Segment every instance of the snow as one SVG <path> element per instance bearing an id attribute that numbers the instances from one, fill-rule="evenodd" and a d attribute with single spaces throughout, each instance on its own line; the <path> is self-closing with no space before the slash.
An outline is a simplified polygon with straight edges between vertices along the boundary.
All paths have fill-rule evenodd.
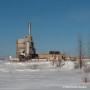
<path id="1" fill-rule="evenodd" d="M 58 90 L 69 89 L 67 90 L 71 89 L 75 89 L 74 88 L 79 90 L 81 89 L 85 90 L 89 90 L 90 86 L 90 82 L 86 83 L 84 83 L 82 79 L 83 79 L 84 75 L 85 75 L 83 71 L 78 69 L 74 69 L 75 65 L 74 67 L 74 62 L 70 61 L 65 61 L 64 65 L 60 66 L 62 67 L 57 67 L 52 65 L 52 62 L 49 61 L 45 62 L 14 62 L 4 61 L 0 61 L 0 90 Z"/>
<path id="2" fill-rule="evenodd" d="M 66 64 L 61 67 L 62 70 L 67 70 L 65 71 L 69 70 L 73 70 L 75 67 L 74 62 L 70 61 L 66 61 L 65 63 Z"/>

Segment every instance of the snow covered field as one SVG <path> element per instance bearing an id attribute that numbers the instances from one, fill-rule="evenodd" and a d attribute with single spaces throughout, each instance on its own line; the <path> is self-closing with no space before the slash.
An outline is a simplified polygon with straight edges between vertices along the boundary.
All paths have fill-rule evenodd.
<path id="1" fill-rule="evenodd" d="M 54 66 L 53 66 L 51 62 L 21 62 L 20 63 L 4 61 L 0 61 L 0 90 L 58 90 L 69 89 L 67 90 L 71 89 L 75 89 L 74 88 L 79 90 L 81 89 L 85 90 L 89 90 L 90 86 L 90 82 L 87 83 L 83 82 L 83 78 L 85 75 L 85 73 L 84 72 L 79 70 L 80 69 L 74 69 L 74 65 L 72 61 L 65 62 L 65 65 L 60 68 L 60 67 L 58 68 Z"/>

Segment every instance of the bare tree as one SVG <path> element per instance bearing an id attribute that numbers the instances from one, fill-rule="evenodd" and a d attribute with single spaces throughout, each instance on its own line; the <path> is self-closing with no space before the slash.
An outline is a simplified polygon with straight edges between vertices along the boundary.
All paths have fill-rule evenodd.
<path id="1" fill-rule="evenodd" d="M 78 55 L 79 59 L 80 69 L 82 68 L 82 60 L 84 56 L 85 53 L 84 53 L 83 40 L 81 35 L 79 35 L 78 42 Z"/>

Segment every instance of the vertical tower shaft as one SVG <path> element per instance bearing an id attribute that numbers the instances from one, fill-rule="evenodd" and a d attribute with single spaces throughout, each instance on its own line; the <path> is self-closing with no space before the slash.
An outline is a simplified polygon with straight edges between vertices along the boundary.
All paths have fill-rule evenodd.
<path id="1" fill-rule="evenodd" d="M 28 35 L 31 35 L 31 23 L 29 21 L 28 26 Z"/>

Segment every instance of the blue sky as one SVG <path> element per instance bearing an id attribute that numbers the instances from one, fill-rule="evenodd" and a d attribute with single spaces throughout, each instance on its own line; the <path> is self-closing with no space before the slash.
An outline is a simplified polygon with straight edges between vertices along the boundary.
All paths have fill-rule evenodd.
<path id="1" fill-rule="evenodd" d="M 75 54 L 75 50 L 77 46 L 77 35 L 81 33 L 84 39 L 84 41 L 87 41 L 87 37 L 90 32 L 90 0 L 0 0 L 0 57 L 6 57 L 9 55 L 15 56 L 16 54 L 16 39 L 21 38 L 23 38 L 27 33 L 28 29 L 27 24 L 28 26 L 28 21 L 31 21 L 32 27 L 31 26 L 32 31 L 32 35 L 34 40 L 37 53 L 48 53 L 48 51 L 53 50 L 58 50 L 62 53 L 66 52 L 67 53 L 71 55 L 73 55 Z"/>

